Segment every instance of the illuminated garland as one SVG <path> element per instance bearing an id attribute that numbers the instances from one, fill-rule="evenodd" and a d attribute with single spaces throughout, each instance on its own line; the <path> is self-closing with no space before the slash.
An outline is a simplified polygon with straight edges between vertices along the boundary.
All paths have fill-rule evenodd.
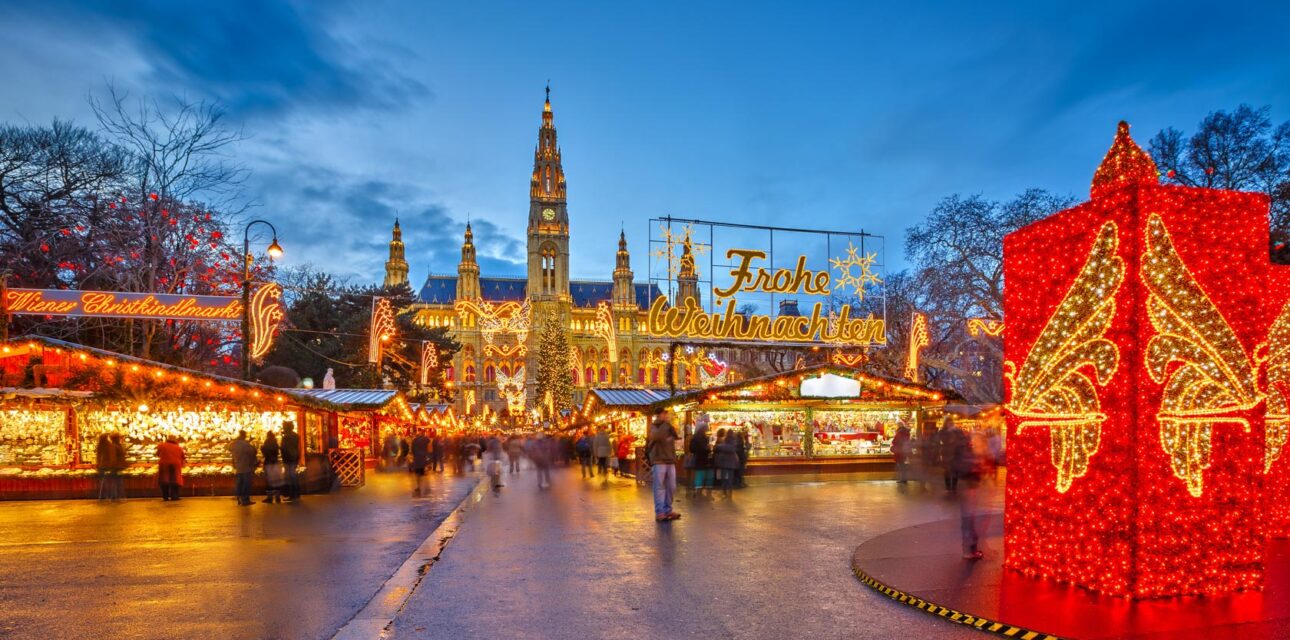
<path id="1" fill-rule="evenodd" d="M 1004 322 L 986 318 L 972 318 L 967 321 L 967 329 L 970 336 L 977 337 L 985 336 L 994 337 L 998 337 L 1002 335 L 1004 328 Z"/>
<path id="2" fill-rule="evenodd" d="M 1270 472 L 1272 466 L 1281 454 L 1290 434 L 1290 303 L 1286 303 L 1282 308 L 1269 332 L 1268 343 L 1269 347 L 1267 380 L 1269 389 L 1267 397 L 1268 403 L 1265 427 L 1265 448 L 1264 473 Z"/>
<path id="3" fill-rule="evenodd" d="M 254 361 L 264 357 L 272 347 L 277 327 L 285 315 L 281 304 L 282 288 L 274 282 L 260 286 L 250 299 L 249 314 L 251 331 L 250 356 Z"/>
<path id="4" fill-rule="evenodd" d="M 685 224 L 678 233 L 674 233 L 667 225 L 659 224 L 662 240 L 662 247 L 651 252 L 651 256 L 664 261 L 667 265 L 667 276 L 670 281 L 676 279 L 681 272 L 682 264 L 676 253 L 676 246 L 688 247 L 691 255 L 688 262 L 692 275 L 697 276 L 697 271 L 694 267 L 693 256 L 706 253 L 712 248 L 706 244 L 693 242 L 693 224 Z"/>
<path id="5" fill-rule="evenodd" d="M 595 320 L 591 324 L 591 334 L 603 338 L 606 342 L 610 363 L 616 363 L 618 359 L 617 337 L 616 326 L 610 304 L 602 301 L 597 308 Z"/>
<path id="6" fill-rule="evenodd" d="M 454 307 L 464 326 L 473 315 L 477 320 L 477 327 L 485 341 L 484 356 L 494 355 L 502 357 L 521 357 L 527 354 L 527 336 L 531 330 L 532 312 L 530 303 L 527 299 L 522 304 L 510 301 L 495 304 L 486 301 L 458 300 Z M 515 344 L 511 346 L 499 344 L 497 338 L 509 336 L 515 337 Z"/>
<path id="7" fill-rule="evenodd" d="M 372 303 L 371 319 L 369 331 L 369 362 L 374 363 L 380 361 L 380 355 L 384 348 L 384 343 L 394 336 L 396 329 L 394 314 L 389 299 L 380 297 L 374 297 Z"/>
<path id="8" fill-rule="evenodd" d="M 830 362 L 835 365 L 854 368 L 858 368 L 869 360 L 867 353 L 862 352 L 846 352 L 838 350 L 832 353 L 830 357 Z"/>
<path id="9" fill-rule="evenodd" d="M 523 366 L 516 368 L 514 373 L 510 375 L 500 372 L 496 373 L 496 382 L 499 394 L 506 403 L 509 411 L 513 415 L 520 413 L 524 410 L 526 393 L 525 386 L 525 371 Z"/>
<path id="10" fill-rule="evenodd" d="M 438 361 L 437 348 L 433 342 L 426 341 L 422 343 L 422 349 L 420 361 L 420 384 L 423 386 L 428 385 L 431 371 L 438 368 Z"/>
<path id="11" fill-rule="evenodd" d="M 915 311 L 912 316 L 907 359 L 904 373 L 906 378 L 915 383 L 919 382 L 919 370 L 920 358 L 922 349 L 930 345 L 930 338 L 927 321 L 925 314 Z"/>

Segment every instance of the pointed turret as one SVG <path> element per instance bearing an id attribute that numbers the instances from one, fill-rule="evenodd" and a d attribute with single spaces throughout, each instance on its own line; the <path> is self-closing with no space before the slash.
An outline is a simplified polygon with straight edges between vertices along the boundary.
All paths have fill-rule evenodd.
<path id="1" fill-rule="evenodd" d="M 461 261 L 458 267 L 457 300 L 477 300 L 481 298 L 480 285 L 480 270 L 476 260 L 476 251 L 473 241 L 473 232 L 469 221 L 466 226 L 461 253 Z"/>
<path id="2" fill-rule="evenodd" d="M 405 258 L 405 248 L 402 237 L 399 221 L 396 217 L 392 232 L 392 238 L 389 244 L 389 257 L 385 264 L 385 270 L 384 287 L 393 287 L 408 284 L 409 266 Z"/>
<path id="3" fill-rule="evenodd" d="M 612 302 L 615 308 L 634 308 L 638 305 L 635 297 L 633 284 L 634 276 L 630 266 L 630 257 L 624 232 L 620 232 L 620 237 L 616 259 L 616 265 L 613 273 Z"/>
<path id="4" fill-rule="evenodd" d="M 1130 126 L 1126 121 L 1119 121 L 1116 135 L 1112 145 L 1095 173 L 1091 188 L 1091 198 L 1098 198 L 1129 184 L 1159 184 L 1159 172 L 1152 158 L 1130 136 Z"/>
<path id="5" fill-rule="evenodd" d="M 550 88 L 548 83 L 534 158 L 534 166 L 531 178 L 528 232 L 528 296 L 532 301 L 559 302 L 566 304 L 571 300 L 569 282 L 569 220 L 566 204 L 566 185 L 550 100 Z"/>

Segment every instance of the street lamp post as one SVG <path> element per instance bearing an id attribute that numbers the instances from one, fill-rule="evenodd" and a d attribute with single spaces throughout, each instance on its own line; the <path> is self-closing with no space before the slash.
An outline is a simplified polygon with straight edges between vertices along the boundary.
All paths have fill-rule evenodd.
<path id="1" fill-rule="evenodd" d="M 243 380 L 251 380 L 250 335 L 250 270 L 253 259 L 249 249 L 249 229 L 256 224 L 263 224 L 269 227 L 273 235 L 272 242 L 265 251 L 272 260 L 282 256 L 283 251 L 277 240 L 276 228 L 268 221 L 257 219 L 246 224 L 244 231 L 244 243 L 243 247 L 244 263 L 244 269 L 242 283 L 242 317 L 241 321 L 242 341 L 241 353 L 242 375 Z"/>

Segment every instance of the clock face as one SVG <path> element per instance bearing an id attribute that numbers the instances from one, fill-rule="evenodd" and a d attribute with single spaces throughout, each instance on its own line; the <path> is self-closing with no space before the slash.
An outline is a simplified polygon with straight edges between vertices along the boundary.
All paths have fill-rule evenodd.
<path id="1" fill-rule="evenodd" d="M 556 214 L 554 210 L 555 209 L 547 208 L 542 211 L 542 216 L 545 220 L 550 221 L 554 221 Z"/>

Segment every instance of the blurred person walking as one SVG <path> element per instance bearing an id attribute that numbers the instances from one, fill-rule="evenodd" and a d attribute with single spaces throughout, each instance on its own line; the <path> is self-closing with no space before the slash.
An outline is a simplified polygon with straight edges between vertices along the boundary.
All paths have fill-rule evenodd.
<path id="1" fill-rule="evenodd" d="M 284 491 L 287 502 L 296 502 L 300 500 L 301 492 L 298 475 L 298 467 L 300 460 L 300 444 L 298 435 L 294 432 L 295 426 L 294 421 L 284 421 L 283 426 L 283 433 L 280 445 L 280 450 L 284 472 Z"/>
<path id="2" fill-rule="evenodd" d="M 251 494 L 251 489 L 254 473 L 258 465 L 255 447 L 248 441 L 245 430 L 240 430 L 235 440 L 229 445 L 229 449 L 235 474 L 235 493 L 239 507 L 252 505 Z"/>
<path id="3" fill-rule="evenodd" d="M 594 477 L 594 471 L 592 464 L 593 440 L 589 433 L 583 431 L 578 438 L 575 445 L 576 454 L 580 465 L 582 476 L 584 478 Z"/>
<path id="4" fill-rule="evenodd" d="M 163 501 L 180 501 L 180 488 L 182 484 L 182 470 L 185 460 L 185 453 L 178 441 L 178 436 L 172 434 L 157 446 L 156 451 L 158 462 L 157 478 L 162 494 Z"/>
<path id="5" fill-rule="evenodd" d="M 412 494 L 415 498 L 422 496 L 425 479 L 426 469 L 429 465 L 431 445 L 430 440 L 424 431 L 418 431 L 410 445 L 411 461 L 410 469 L 414 475 L 414 489 Z"/>
<path id="6" fill-rule="evenodd" d="M 485 440 L 485 452 L 483 458 L 484 471 L 488 474 L 494 495 L 500 495 L 500 489 L 504 486 L 501 480 L 502 468 L 503 447 L 499 436 L 493 435 Z"/>
<path id="7" fill-rule="evenodd" d="M 980 527 L 979 522 L 978 489 L 981 478 L 980 468 L 981 460 L 971 437 L 956 426 L 947 418 L 944 439 L 950 452 L 949 463 L 955 474 L 956 483 L 961 484 L 963 490 L 957 496 L 959 505 L 961 525 L 961 539 L 964 558 L 975 560 L 983 558 L 983 552 L 979 549 Z"/>
<path id="8" fill-rule="evenodd" d="M 114 466 L 113 449 L 108 433 L 101 433 L 97 441 L 95 463 L 100 482 L 99 486 L 98 501 L 111 500 L 114 489 L 111 473 Z"/>
<path id="9" fill-rule="evenodd" d="M 520 461 L 523 453 L 524 445 L 523 439 L 514 435 L 506 440 L 506 452 L 509 464 L 508 473 L 514 474 L 520 472 Z"/>
<path id="10" fill-rule="evenodd" d="M 708 435 L 709 419 L 706 414 L 700 414 L 696 419 L 696 428 L 690 439 L 688 450 L 692 461 L 690 465 L 693 471 L 693 496 L 698 497 L 703 495 L 704 490 L 708 488 L 712 471 L 711 448 Z"/>
<path id="11" fill-rule="evenodd" d="M 738 488 L 744 488 L 747 484 L 745 478 L 750 449 L 750 436 L 746 430 L 740 429 L 737 433 L 737 437 L 739 466 L 735 475 L 735 486 Z"/>
<path id="12" fill-rule="evenodd" d="M 676 441 L 679 437 L 664 408 L 657 408 L 655 412 L 653 425 L 648 436 L 645 451 L 646 460 L 651 467 L 653 479 L 655 519 L 659 522 L 678 519 L 682 516 L 673 510 L 673 500 L 676 487 Z"/>
<path id="13" fill-rule="evenodd" d="M 445 445 L 443 436 L 437 433 L 432 437 L 431 446 L 431 470 L 440 473 L 444 472 L 444 467 Z"/>
<path id="14" fill-rule="evenodd" d="M 909 473 L 909 465 L 912 448 L 910 429 L 902 421 L 896 432 L 891 444 L 891 451 L 895 460 L 896 472 L 896 483 L 906 485 Z"/>
<path id="15" fill-rule="evenodd" d="M 601 425 L 592 442 L 592 452 L 595 460 L 596 468 L 604 481 L 607 482 L 609 469 L 608 464 L 609 457 L 613 455 L 613 449 L 607 429 Z"/>
<path id="16" fill-rule="evenodd" d="M 280 460 L 280 446 L 276 434 L 270 430 L 261 446 L 260 451 L 263 459 L 266 488 L 266 496 L 262 503 L 280 503 L 282 499 L 282 493 L 284 482 L 284 473 L 283 466 Z"/>
<path id="17" fill-rule="evenodd" d="M 550 471 L 556 451 L 557 444 L 555 440 L 543 434 L 539 434 L 535 439 L 528 440 L 528 455 L 536 468 L 539 491 L 550 487 Z"/>
<path id="18" fill-rule="evenodd" d="M 126 448 L 124 444 L 122 434 L 114 432 L 110 436 L 110 442 L 112 466 L 109 473 L 113 491 L 112 501 L 117 502 L 125 501 L 126 495 L 124 484 L 124 478 L 125 472 L 129 465 Z"/>
<path id="19" fill-rule="evenodd" d="M 714 448 L 714 464 L 718 478 L 721 482 L 723 494 L 727 499 L 731 497 L 735 479 L 735 475 L 739 467 L 739 454 L 740 438 L 733 429 L 728 432 L 720 428 L 717 433 L 716 444 Z"/>

